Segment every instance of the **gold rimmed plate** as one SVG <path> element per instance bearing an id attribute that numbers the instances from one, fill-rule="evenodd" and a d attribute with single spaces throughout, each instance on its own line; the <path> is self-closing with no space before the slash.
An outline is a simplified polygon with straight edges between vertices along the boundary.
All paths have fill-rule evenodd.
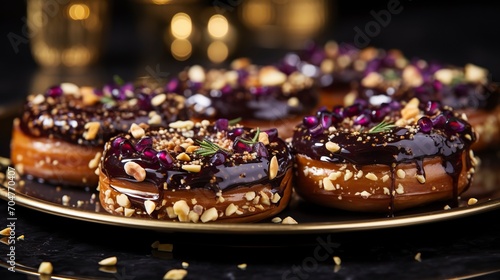
<path id="1" fill-rule="evenodd" d="M 57 186 L 26 178 L 17 178 L 9 190 L 9 181 L 6 177 L 0 188 L 0 197 L 6 200 L 15 199 L 15 204 L 53 215 L 90 222 L 126 227 L 153 230 L 163 232 L 179 232 L 233 234 L 307 234 L 365 230 L 398 227 L 435 222 L 473 215 L 500 208 L 500 174 L 497 174 L 500 169 L 500 163 L 496 153 L 485 153 L 480 155 L 481 165 L 476 172 L 473 184 L 469 190 L 461 196 L 458 202 L 458 206 L 445 210 L 445 206 L 451 202 L 439 202 L 405 211 L 395 213 L 393 217 L 388 217 L 384 214 L 376 213 L 357 213 L 326 208 L 313 205 L 304 201 L 297 197 L 293 198 L 289 206 L 277 216 L 284 218 L 289 216 L 295 219 L 298 223 L 293 225 L 273 224 L 269 219 L 257 223 L 239 224 L 215 223 L 185 223 L 116 216 L 110 214 L 103 210 L 99 202 L 98 193 L 94 187 L 84 188 L 74 188 Z M 477 203 L 469 205 L 469 198 L 477 198 Z M 9 161 L 4 159 L 0 164 L 7 168 Z M 15 191 L 15 197 L 11 196 Z"/>

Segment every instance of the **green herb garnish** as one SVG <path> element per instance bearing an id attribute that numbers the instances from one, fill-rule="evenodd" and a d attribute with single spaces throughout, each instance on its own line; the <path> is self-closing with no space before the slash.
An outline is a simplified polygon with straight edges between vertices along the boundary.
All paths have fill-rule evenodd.
<path id="1" fill-rule="evenodd" d="M 368 132 L 369 133 L 379 133 L 386 132 L 390 130 L 395 127 L 397 126 L 392 123 L 390 123 L 388 122 L 382 121 L 382 122 L 371 128 Z"/>
<path id="2" fill-rule="evenodd" d="M 124 84 L 124 80 L 118 75 L 114 75 L 113 78 L 113 79 L 115 83 L 116 84 L 120 86 Z"/>
<path id="3" fill-rule="evenodd" d="M 258 141 L 260 132 L 260 128 L 258 128 L 257 127 L 256 132 L 254 136 L 251 140 L 244 139 L 240 139 L 240 141 L 246 144 L 251 145 L 255 144 Z"/>
<path id="4" fill-rule="evenodd" d="M 243 118 L 239 117 L 228 121 L 228 124 L 232 126 L 235 125 L 241 121 L 242 119 Z"/>
<path id="5" fill-rule="evenodd" d="M 111 97 L 107 96 L 103 96 L 100 98 L 100 102 L 106 105 L 110 105 L 112 106 L 116 105 L 116 101 Z"/>
<path id="6" fill-rule="evenodd" d="M 211 141 L 207 139 L 202 140 L 204 141 L 196 140 L 199 143 L 200 147 L 199 149 L 195 150 L 195 153 L 204 156 L 210 156 L 214 154 L 220 150 L 224 150 L 219 146 Z"/>

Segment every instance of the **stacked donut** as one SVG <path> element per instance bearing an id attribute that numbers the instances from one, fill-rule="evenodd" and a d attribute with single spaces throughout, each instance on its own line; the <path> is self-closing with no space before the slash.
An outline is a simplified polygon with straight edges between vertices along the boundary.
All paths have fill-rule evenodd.
<path id="1" fill-rule="evenodd" d="M 102 206 L 111 214 L 183 222 L 254 222 L 273 216 L 287 207 L 293 188 L 306 202 L 352 211 L 393 212 L 437 201 L 454 201 L 471 186 L 477 162 L 472 150 L 489 148 L 500 141 L 497 87 L 489 80 L 487 70 L 470 64 L 462 68 L 408 59 L 398 50 L 343 48 L 331 40 L 322 48 L 312 48 L 304 54 L 289 54 L 273 65 L 255 65 L 247 58 L 236 59 L 229 68 L 206 69 L 199 65 L 193 65 L 179 72 L 164 84 L 114 82 L 101 88 L 81 87 L 66 83 L 48 89 L 46 93 L 28 96 L 23 114 L 15 120 L 11 160 L 27 175 L 55 184 L 98 187 Z"/>

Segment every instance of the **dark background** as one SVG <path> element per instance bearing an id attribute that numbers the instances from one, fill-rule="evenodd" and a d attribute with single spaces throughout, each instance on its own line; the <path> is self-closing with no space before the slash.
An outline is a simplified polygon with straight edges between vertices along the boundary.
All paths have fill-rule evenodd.
<path id="1" fill-rule="evenodd" d="M 370 44 L 379 47 L 400 49 L 408 56 L 417 56 L 427 59 L 435 59 L 460 65 L 470 62 L 489 68 L 495 77 L 499 76 L 500 67 L 499 63 L 500 23 L 500 5 L 494 1 L 434 1 L 400 0 L 400 6 L 404 8 L 401 13 L 392 16 L 390 23 L 382 29 L 379 35 L 371 38 Z M 139 66 L 152 51 L 161 52 L 161 43 L 142 40 L 145 32 L 140 30 L 139 23 L 144 20 L 144 6 L 140 1 L 124 0 L 110 0 L 110 22 L 105 39 L 104 49 L 99 69 L 104 69 L 104 75 L 115 72 L 131 79 L 143 73 L 129 71 Z M 39 70 L 31 57 L 29 44 L 21 44 L 17 55 L 7 37 L 10 32 L 21 35 L 24 23 L 23 19 L 26 15 L 26 1 L 10 1 L 8 7 L 1 10 L 0 41 L 1 95 L 6 96 L 8 89 L 15 90 L 20 88 L 17 78 L 25 79 L 31 74 Z M 329 1 L 330 16 L 322 33 L 313 39 L 324 41 L 334 39 L 340 42 L 352 42 L 355 35 L 354 27 L 364 28 L 373 18 L 370 12 L 385 9 L 390 1 L 341 1 Z M 238 5 L 235 10 L 224 13 L 240 28 L 238 48 L 233 57 L 242 55 L 251 57 L 260 63 L 277 60 L 279 54 L 286 50 L 259 49 L 252 41 L 253 35 L 238 22 L 237 13 Z M 179 64 L 168 55 L 157 55 L 158 62 L 165 66 L 166 70 Z M 196 4 L 186 4 L 188 8 L 194 5 L 209 7 L 216 1 L 192 1 Z M 206 63 L 196 55 L 181 64 Z"/>

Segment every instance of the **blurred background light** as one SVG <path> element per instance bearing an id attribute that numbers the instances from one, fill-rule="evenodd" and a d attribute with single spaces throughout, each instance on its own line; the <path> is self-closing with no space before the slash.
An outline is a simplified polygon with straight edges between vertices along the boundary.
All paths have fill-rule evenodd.
<path id="1" fill-rule="evenodd" d="M 207 51 L 207 55 L 210 61 L 216 63 L 220 63 L 224 61 L 228 58 L 229 52 L 229 50 L 227 44 L 221 41 L 213 41 L 208 47 Z"/>
<path id="2" fill-rule="evenodd" d="M 172 17 L 171 24 L 171 31 L 173 36 L 178 39 L 184 39 L 188 38 L 191 34 L 192 30 L 192 22 L 190 16 L 185 13 L 177 13 Z"/>
<path id="3" fill-rule="evenodd" d="M 183 61 L 188 59 L 191 56 L 192 52 L 192 45 L 190 41 L 186 39 L 174 39 L 172 43 L 171 44 L 171 52 L 174 58 L 179 61 Z"/>
<path id="4" fill-rule="evenodd" d="M 208 31 L 211 36 L 215 38 L 221 38 L 227 35 L 229 28 L 228 20 L 222 15 L 216 14 L 211 17 L 208 22 Z"/>
<path id="5" fill-rule="evenodd" d="M 90 10 L 88 6 L 85 4 L 71 4 L 68 9 L 68 15 L 71 19 L 76 20 L 83 20 L 88 18 L 90 14 Z"/>

